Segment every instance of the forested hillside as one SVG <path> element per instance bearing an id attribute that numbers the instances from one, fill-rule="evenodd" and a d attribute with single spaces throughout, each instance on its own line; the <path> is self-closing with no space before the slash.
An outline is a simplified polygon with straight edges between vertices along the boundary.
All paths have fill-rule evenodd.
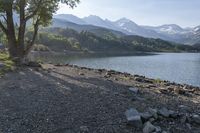
<path id="1" fill-rule="evenodd" d="M 70 50 L 75 51 L 101 52 L 132 52 L 136 51 L 153 52 L 172 52 L 191 51 L 195 51 L 195 48 L 191 46 L 181 45 L 165 41 L 158 39 L 146 38 L 138 36 L 118 36 L 111 32 L 98 30 L 98 32 L 99 36 L 93 33 L 86 31 L 77 32 L 77 31 L 71 29 L 55 28 L 45 28 L 47 29 L 42 29 L 39 34 L 36 43 L 41 44 L 48 46 L 51 50 L 59 52 L 70 51 Z"/>

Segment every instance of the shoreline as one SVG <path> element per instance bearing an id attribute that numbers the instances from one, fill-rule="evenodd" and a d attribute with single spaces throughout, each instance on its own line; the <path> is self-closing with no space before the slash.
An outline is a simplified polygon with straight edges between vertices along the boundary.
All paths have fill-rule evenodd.
<path id="1" fill-rule="evenodd" d="M 183 83 L 179 83 L 171 81 L 159 79 L 151 78 L 147 77 L 143 75 L 135 74 L 134 75 L 126 72 L 120 72 L 115 70 L 99 69 L 84 67 L 76 65 L 70 64 L 49 64 L 57 67 L 70 67 L 80 69 L 85 69 L 89 71 L 93 71 L 106 72 L 109 78 L 110 77 L 113 75 L 121 75 L 127 77 L 131 78 L 129 79 L 134 79 L 138 80 L 138 82 L 140 81 L 145 83 L 145 82 L 149 83 L 160 82 L 161 84 L 164 83 L 162 84 L 167 84 L 167 86 L 173 85 L 177 86 L 181 86 L 182 87 L 186 86 L 191 89 L 192 88 L 199 89 L 200 91 L 200 86 L 188 85 L 190 84 Z M 106 76 L 105 78 L 107 78 Z"/>

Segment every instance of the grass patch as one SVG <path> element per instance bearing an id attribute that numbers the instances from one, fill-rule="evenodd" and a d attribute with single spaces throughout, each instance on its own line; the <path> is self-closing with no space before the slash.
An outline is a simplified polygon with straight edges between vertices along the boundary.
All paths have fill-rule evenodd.
<path id="1" fill-rule="evenodd" d="M 3 65 L 2 69 L 1 67 L 0 70 L 0 76 L 4 75 L 6 71 L 7 72 L 10 71 L 14 69 L 15 64 L 10 58 L 8 53 L 6 52 L 0 52 L 0 63 L 4 64 Z"/>
<path id="2" fill-rule="evenodd" d="M 130 80 L 132 78 L 124 76 L 123 76 L 119 78 L 121 78 L 121 80 Z"/>
<path id="3" fill-rule="evenodd" d="M 158 78 L 159 79 L 155 79 L 154 82 L 155 83 L 159 84 L 162 83 L 162 80 Z"/>

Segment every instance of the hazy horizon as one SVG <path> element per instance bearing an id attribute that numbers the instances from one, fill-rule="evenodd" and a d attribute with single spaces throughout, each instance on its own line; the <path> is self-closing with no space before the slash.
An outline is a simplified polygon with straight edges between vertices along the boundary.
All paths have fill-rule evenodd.
<path id="1" fill-rule="evenodd" d="M 139 25 L 154 26 L 158 26 L 166 24 L 176 24 L 184 28 L 191 27 L 195 27 L 200 25 L 200 17 L 198 14 L 200 11 L 200 1 L 196 0 L 190 0 L 192 1 L 184 0 L 170 0 L 166 1 L 148 0 L 120 0 L 116 1 L 112 0 L 107 1 L 107 0 L 96 1 L 90 0 L 82 0 L 81 2 L 76 8 L 72 9 L 69 8 L 64 5 L 60 5 L 60 9 L 58 10 L 57 14 L 71 14 L 81 18 L 86 17 L 90 15 L 95 15 L 100 17 L 103 19 L 108 19 L 112 21 L 115 21 L 121 18 L 127 18 L 131 20 Z"/>

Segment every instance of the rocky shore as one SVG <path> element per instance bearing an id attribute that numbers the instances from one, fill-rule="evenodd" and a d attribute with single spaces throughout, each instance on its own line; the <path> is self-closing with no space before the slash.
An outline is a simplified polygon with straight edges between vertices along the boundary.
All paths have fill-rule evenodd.
<path id="1" fill-rule="evenodd" d="M 111 70 L 85 68 L 72 65 L 61 65 L 43 64 L 42 67 L 30 67 L 18 68 L 15 72 L 7 73 L 4 77 L 0 79 L 0 132 L 5 133 L 39 133 L 43 132 L 54 133 L 132 133 L 130 132 L 139 133 L 200 133 L 200 88 L 192 86 L 173 83 L 166 81 L 156 80 L 137 75 L 132 75 Z"/>

